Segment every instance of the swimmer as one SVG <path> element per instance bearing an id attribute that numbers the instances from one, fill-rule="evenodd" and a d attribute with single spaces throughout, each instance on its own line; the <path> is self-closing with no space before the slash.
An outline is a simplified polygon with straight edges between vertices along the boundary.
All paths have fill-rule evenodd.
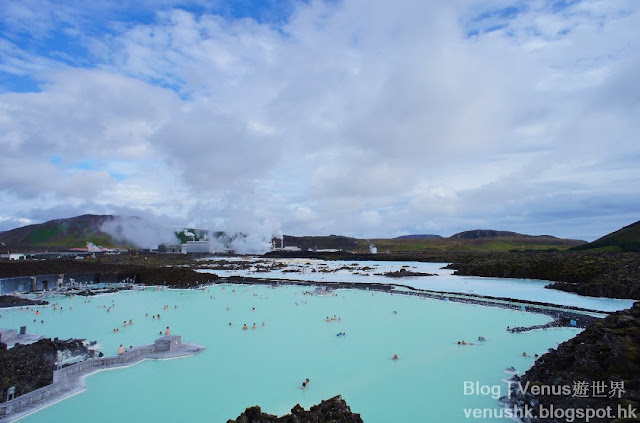
<path id="1" fill-rule="evenodd" d="M 262 327 L 266 326 L 264 321 L 263 323 L 262 321 L 262 326 L 261 324 Z"/>
<path id="2" fill-rule="evenodd" d="M 124 348 L 122 344 L 121 343 L 118 349 L 118 355 L 122 355 L 124 352 Z"/>
<path id="3" fill-rule="evenodd" d="M 526 352 L 523 352 L 522 355 L 522 357 L 528 357 L 526 358 L 530 357 Z"/>
<path id="4" fill-rule="evenodd" d="M 254 321 L 252 328 L 252 329 L 256 329 L 257 327 Z"/>
<path id="5" fill-rule="evenodd" d="M 307 385 L 305 381 L 304 383 L 303 381 L 301 389 L 304 390 L 308 389 L 307 388 Z"/>
<path id="6" fill-rule="evenodd" d="M 248 326 L 245 324 L 244 324 L 242 329 L 244 330 L 248 330 Z"/>
<path id="7" fill-rule="evenodd" d="M 393 355 L 392 360 L 398 360 L 399 359 L 397 355 L 398 354 L 394 354 L 394 357 Z"/>
<path id="8" fill-rule="evenodd" d="M 133 321 L 134 320 L 130 319 L 128 324 L 131 325 L 133 325 Z"/>
<path id="9" fill-rule="evenodd" d="M 166 328 L 165 335 L 167 336 L 171 334 L 170 328 L 168 325 Z"/>
<path id="10" fill-rule="evenodd" d="M 229 326 L 232 326 L 232 324 L 233 323 L 229 322 Z"/>
<path id="11" fill-rule="evenodd" d="M 123 327 L 127 327 L 127 324 L 126 319 L 123 323 Z"/>

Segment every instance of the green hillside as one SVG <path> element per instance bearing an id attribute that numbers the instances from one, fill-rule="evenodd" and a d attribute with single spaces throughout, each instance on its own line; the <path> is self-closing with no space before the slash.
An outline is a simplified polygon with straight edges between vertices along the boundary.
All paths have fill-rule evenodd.
<path id="1" fill-rule="evenodd" d="M 573 249 L 577 250 L 590 250 L 606 252 L 640 252 L 640 221 L 634 223 L 602 237 L 588 244 L 578 246 Z"/>
<path id="2" fill-rule="evenodd" d="M 86 247 L 87 242 L 110 248 L 127 246 L 101 231 L 101 227 L 106 222 L 116 218 L 110 215 L 92 215 L 88 214 L 71 218 L 54 220 L 39 224 L 29 225 L 0 233 L 0 241 L 7 246 L 14 247 L 48 247 L 71 248 Z"/>

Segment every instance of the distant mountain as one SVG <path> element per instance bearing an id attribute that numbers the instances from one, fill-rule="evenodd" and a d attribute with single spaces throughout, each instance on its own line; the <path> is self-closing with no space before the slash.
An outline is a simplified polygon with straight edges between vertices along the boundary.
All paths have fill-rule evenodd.
<path id="1" fill-rule="evenodd" d="M 525 235 L 514 232 L 506 231 L 502 231 L 483 229 L 475 229 L 477 230 L 472 230 L 460 232 L 449 237 L 455 239 L 470 239 L 493 238 L 518 237 L 530 237 L 530 235 Z"/>
<path id="2" fill-rule="evenodd" d="M 407 239 L 433 239 L 442 238 L 442 236 L 434 234 L 413 234 L 409 235 L 405 235 L 393 238 L 394 239 L 400 240 Z"/>
<path id="3" fill-rule="evenodd" d="M 573 248 L 575 250 L 589 250 L 610 251 L 640 252 L 640 220 L 634 223 L 602 237 L 590 243 L 578 246 Z"/>
<path id="4" fill-rule="evenodd" d="M 39 224 L 29 225 L 0 233 L 0 241 L 7 246 L 18 247 L 29 247 L 33 246 L 70 248 L 79 247 L 86 247 L 87 241 L 104 247 L 124 247 L 123 242 L 119 242 L 110 235 L 100 230 L 104 224 L 117 218 L 116 216 L 106 215 L 95 215 L 88 214 L 65 219 L 58 219 Z"/>
<path id="5" fill-rule="evenodd" d="M 10 250 L 23 249 L 41 249 L 86 247 L 88 242 L 107 248 L 123 247 L 128 248 L 155 248 L 159 244 L 173 245 L 203 239 L 210 235 L 208 231 L 191 228 L 178 229 L 165 227 L 138 217 L 87 214 L 71 218 L 54 220 L 40 224 L 30 225 L 0 233 L 0 243 L 6 244 L 1 248 Z M 284 236 L 284 247 L 298 247 L 302 250 L 333 249 L 354 252 L 370 252 L 374 246 L 379 253 L 385 252 L 456 251 L 494 251 L 566 249 L 585 243 L 584 241 L 562 239 L 546 235 L 536 236 L 519 234 L 514 232 L 490 230 L 484 229 L 461 232 L 448 238 L 433 234 L 413 234 L 390 239 L 361 239 L 339 235 L 317 236 Z M 238 234 L 228 235 L 222 232 L 212 234 L 218 242 L 224 244 L 243 244 L 241 238 L 247 238 L 248 234 Z M 275 244 L 280 247 L 280 239 Z"/>

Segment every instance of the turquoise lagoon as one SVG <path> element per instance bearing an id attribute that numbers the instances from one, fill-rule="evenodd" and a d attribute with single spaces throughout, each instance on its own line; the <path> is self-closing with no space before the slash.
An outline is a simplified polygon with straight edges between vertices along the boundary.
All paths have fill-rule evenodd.
<path id="1" fill-rule="evenodd" d="M 499 401 L 490 395 L 465 395 L 464 382 L 500 388 L 500 395 L 507 395 L 505 368 L 512 366 L 522 373 L 533 364 L 533 358 L 522 357 L 522 352 L 541 354 L 579 333 L 577 329 L 563 328 L 516 334 L 506 332 L 506 326 L 523 326 L 543 323 L 549 320 L 547 316 L 511 310 L 358 290 L 338 290 L 336 296 L 308 296 L 303 286 L 282 286 L 274 289 L 266 286 L 213 285 L 203 290 L 164 290 L 152 288 L 90 298 L 55 298 L 59 308 L 39 307 L 41 314 L 35 317 L 34 308 L 2 310 L 1 326 L 12 328 L 27 324 L 29 331 L 52 337 L 97 339 L 105 355 L 115 355 L 118 345 L 136 345 L 152 343 L 167 326 L 186 341 L 204 345 L 207 350 L 193 357 L 164 361 L 146 361 L 129 368 L 100 372 L 86 378 L 87 390 L 24 418 L 27 423 L 63 421 L 122 422 L 156 421 L 224 422 L 239 415 L 246 407 L 259 404 L 265 412 L 282 415 L 299 403 L 305 408 L 338 394 L 368 423 L 415 421 L 465 422 L 465 409 L 481 408 L 500 409 Z M 309 390 L 299 389 L 304 378 L 310 378 Z M 257 329 L 241 330 L 243 323 L 251 326 L 255 321 Z M 339 316 L 340 321 L 326 322 L 326 316 Z M 466 346 L 456 345 L 461 339 L 475 344 Z M 122 327 L 123 321 L 134 320 L 133 326 Z M 145 317 L 146 313 L 161 316 L 161 320 Z M 476 342 L 479 336 L 485 337 L 487 342 Z M 397 361 L 390 359 L 395 353 L 400 357 Z"/>

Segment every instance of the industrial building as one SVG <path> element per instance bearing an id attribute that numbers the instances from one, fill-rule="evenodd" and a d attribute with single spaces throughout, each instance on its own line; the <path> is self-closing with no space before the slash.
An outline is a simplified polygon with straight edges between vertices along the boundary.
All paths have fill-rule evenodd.
<path id="1" fill-rule="evenodd" d="M 191 253 L 207 253 L 211 252 L 211 245 L 210 241 L 188 241 L 182 245 L 182 253 L 188 254 Z"/>

